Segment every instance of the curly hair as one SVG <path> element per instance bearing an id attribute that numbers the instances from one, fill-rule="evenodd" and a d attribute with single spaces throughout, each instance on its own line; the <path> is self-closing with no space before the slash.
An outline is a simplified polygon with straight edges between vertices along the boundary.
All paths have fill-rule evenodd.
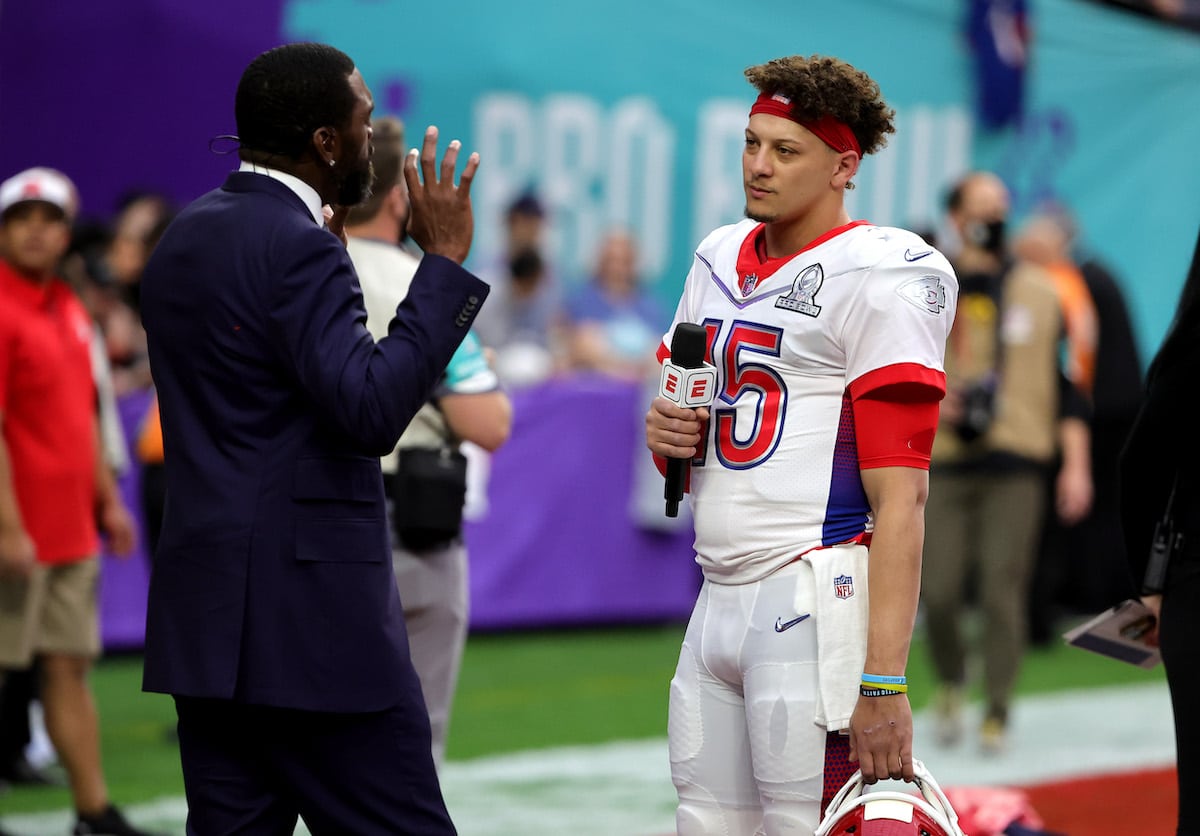
<path id="1" fill-rule="evenodd" d="M 356 101 L 348 80 L 356 66 L 346 54 L 331 46 L 313 43 L 293 43 L 271 49 L 255 58 L 242 74 L 235 96 L 235 116 L 240 143 L 243 148 L 296 159 L 303 153 L 316 129 L 325 126 L 341 128 L 349 123 Z"/>
<path id="2" fill-rule="evenodd" d="M 855 135 L 864 155 L 876 152 L 886 145 L 888 134 L 896 132 L 893 121 L 896 112 L 883 101 L 879 85 L 865 73 L 837 58 L 815 55 L 782 57 L 746 69 L 744 75 L 760 93 L 781 94 L 791 99 L 794 115 L 805 120 L 815 120 L 824 115 L 830 115 L 845 123 Z"/>

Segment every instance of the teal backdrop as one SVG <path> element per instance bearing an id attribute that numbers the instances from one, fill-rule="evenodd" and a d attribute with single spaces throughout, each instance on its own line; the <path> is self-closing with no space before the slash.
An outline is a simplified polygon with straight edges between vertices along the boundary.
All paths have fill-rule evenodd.
<path id="1" fill-rule="evenodd" d="M 739 148 L 752 93 L 743 68 L 784 54 L 836 54 L 873 75 L 897 113 L 898 131 L 882 153 L 867 158 L 850 199 L 851 214 L 884 224 L 937 228 L 947 184 L 972 167 L 993 167 L 1013 186 L 1017 223 L 1040 202 L 1053 199 L 1071 209 L 1083 231 L 1082 246 L 1113 268 L 1124 286 L 1141 344 L 1148 357 L 1169 322 L 1200 222 L 1200 169 L 1192 152 L 1200 135 L 1200 36 L 1081 0 L 1032 1 L 1027 113 L 1020 128 L 985 133 L 973 118 L 974 74 L 963 30 L 963 4 L 937 0 L 873 0 L 736 4 L 706 0 L 614 0 L 601 4 L 538 0 L 501 4 L 477 0 L 421 6 L 402 0 L 293 0 L 284 6 L 282 30 L 288 40 L 315 39 L 338 45 L 354 57 L 376 97 L 378 111 L 403 117 L 414 145 L 428 123 L 483 155 L 475 188 L 479 225 L 473 259 L 486 259 L 499 247 L 502 208 L 515 193 L 534 185 L 552 217 L 548 249 L 558 272 L 568 283 L 583 279 L 597 242 L 608 225 L 630 226 L 640 239 L 647 280 L 665 301 L 673 303 L 701 235 L 742 215 Z"/>
<path id="2" fill-rule="evenodd" d="M 212 137 L 235 133 L 233 98 L 240 72 L 257 53 L 287 41 L 317 38 L 340 46 L 358 61 L 383 111 L 404 117 L 414 141 L 431 122 L 484 156 L 475 191 L 479 222 L 474 264 L 497 251 L 502 206 L 519 190 L 534 185 L 552 210 L 551 254 L 565 282 L 582 281 L 599 238 L 610 224 L 629 225 L 641 240 L 648 282 L 666 303 L 674 301 L 697 240 L 711 228 L 741 216 L 739 148 L 752 91 L 741 74 L 746 67 L 780 55 L 822 53 L 840 56 L 870 72 L 898 113 L 898 133 L 883 152 L 867 159 L 850 198 L 852 213 L 878 223 L 937 227 L 946 184 L 971 167 L 994 167 L 1014 188 L 1018 221 L 1043 199 L 1059 200 L 1078 216 L 1086 248 L 1113 268 L 1125 288 L 1146 360 L 1170 321 L 1200 219 L 1200 168 L 1192 152 L 1200 136 L 1200 34 L 1090 0 L 1028 0 L 1027 114 L 1019 129 L 985 132 L 974 115 L 975 81 L 964 25 L 970 0 L 762 0 L 751 4 L 698 0 L 531 0 L 419 3 L 412 0 L 0 0 L 0 177 L 33 165 L 59 166 L 77 181 L 86 214 L 107 217 L 129 188 L 154 188 L 185 202 L 218 184 L 235 159 L 209 151 Z"/>

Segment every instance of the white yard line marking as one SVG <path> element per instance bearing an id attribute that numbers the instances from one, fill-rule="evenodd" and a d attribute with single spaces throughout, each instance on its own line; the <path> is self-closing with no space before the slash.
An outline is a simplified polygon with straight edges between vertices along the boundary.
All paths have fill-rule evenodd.
<path id="1" fill-rule="evenodd" d="M 449 808 L 462 836 L 559 836 L 566 831 L 576 836 L 652 836 L 674 832 L 674 799 L 664 738 L 532 751 L 447 763 L 442 783 Z M 964 717 L 968 734 L 957 748 L 942 750 L 920 744 L 932 739 L 933 716 L 926 710 L 916 717 L 917 757 L 923 760 L 943 787 L 1032 784 L 1057 779 L 1173 765 L 1174 741 L 1169 699 L 1163 682 L 1021 698 L 1014 708 L 1009 748 L 1002 756 L 981 758 L 972 731 L 979 725 L 979 706 L 967 706 Z M 128 807 L 129 818 L 137 823 L 172 835 L 183 834 L 186 807 L 182 798 L 170 798 Z M 3 817 L 3 827 L 21 836 L 57 836 L 70 831 L 71 817 L 65 812 Z M 308 834 L 301 825 L 296 834 Z"/>

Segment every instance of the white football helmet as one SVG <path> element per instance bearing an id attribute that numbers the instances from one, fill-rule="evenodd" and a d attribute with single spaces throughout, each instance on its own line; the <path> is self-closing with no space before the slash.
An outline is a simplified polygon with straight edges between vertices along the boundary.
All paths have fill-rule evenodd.
<path id="1" fill-rule="evenodd" d="M 855 772 L 829 803 L 825 816 L 813 836 L 965 836 L 957 821 L 957 815 L 940 787 L 921 761 L 914 759 L 915 782 L 921 795 L 907 792 L 876 790 L 865 792 L 861 771 Z"/>

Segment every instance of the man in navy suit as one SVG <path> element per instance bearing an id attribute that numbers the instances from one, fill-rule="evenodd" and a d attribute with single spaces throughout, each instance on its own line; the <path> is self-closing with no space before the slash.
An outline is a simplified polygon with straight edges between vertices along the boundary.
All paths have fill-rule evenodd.
<path id="1" fill-rule="evenodd" d="M 245 69 L 235 97 L 242 169 L 182 211 L 165 233 L 144 272 L 142 304 L 164 433 L 167 501 L 149 592 L 143 688 L 175 696 L 190 834 L 291 834 L 299 816 L 315 836 L 326 834 L 453 834 L 430 752 L 430 726 L 412 663 L 390 557 L 380 461 L 430 394 L 488 292 L 485 284 L 461 268 L 474 234 L 469 188 L 479 160 L 472 154 L 455 186 L 458 142 L 452 142 L 437 166 L 437 130 L 428 129 L 419 159 L 411 152 L 404 166 L 412 204 L 411 234 L 425 256 L 383 340 L 374 343 L 366 327 L 363 300 L 341 228 L 348 208 L 370 194 L 372 96 L 350 58 L 327 45 L 291 44 L 262 53 Z M 334 208 L 326 230 L 322 225 L 325 204 Z"/>

